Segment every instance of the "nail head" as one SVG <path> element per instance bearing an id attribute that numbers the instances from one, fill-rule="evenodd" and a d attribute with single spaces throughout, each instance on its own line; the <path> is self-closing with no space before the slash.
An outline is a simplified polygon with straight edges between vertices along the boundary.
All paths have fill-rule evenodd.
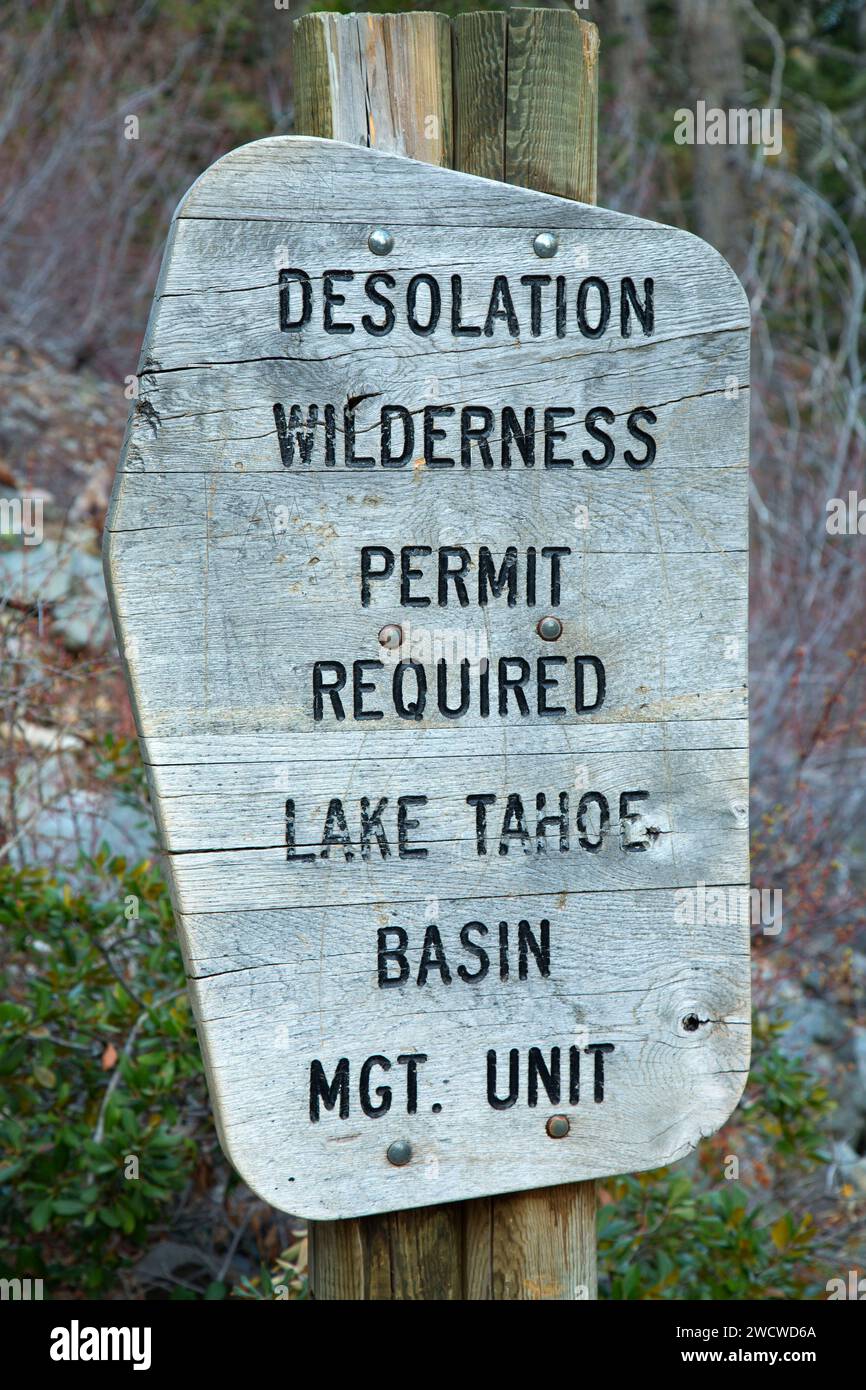
<path id="1" fill-rule="evenodd" d="M 402 645 L 403 637 L 402 628 L 396 624 L 387 624 L 380 629 L 378 636 L 378 641 L 384 647 L 390 650 L 396 650 Z"/>
<path id="2" fill-rule="evenodd" d="M 412 1157 L 412 1148 L 410 1143 L 404 1139 L 399 1141 L 395 1141 L 387 1148 L 387 1159 L 394 1166 L 398 1167 L 407 1165 L 410 1161 Z"/>
<path id="3" fill-rule="evenodd" d="M 540 619 L 536 629 L 539 635 L 543 640 L 550 641 L 557 641 L 562 634 L 563 628 L 562 621 L 554 615 L 549 615 Z"/>
<path id="4" fill-rule="evenodd" d="M 369 250 L 375 255 L 388 255 L 394 248 L 394 237 L 386 228 L 376 227 L 371 232 L 368 239 Z"/>
<path id="5" fill-rule="evenodd" d="M 551 258 L 556 255 L 559 247 L 559 239 L 556 233 L 547 231 L 549 232 L 542 232 L 536 235 L 533 242 L 533 248 L 537 256 L 541 258 Z"/>
<path id="6" fill-rule="evenodd" d="M 546 1131 L 549 1137 L 556 1139 L 563 1138 L 569 1133 L 570 1127 L 570 1122 L 567 1116 L 560 1114 L 549 1117 L 546 1126 Z"/>

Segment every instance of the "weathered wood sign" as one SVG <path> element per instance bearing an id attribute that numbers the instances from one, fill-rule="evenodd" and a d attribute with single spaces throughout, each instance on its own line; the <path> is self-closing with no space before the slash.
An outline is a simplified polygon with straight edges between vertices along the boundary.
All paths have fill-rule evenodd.
<path id="1" fill-rule="evenodd" d="M 143 351 L 139 387 L 109 516 L 106 564 L 223 1145 L 245 1180 L 273 1204 L 314 1218 L 356 1215 L 654 1167 L 682 1155 L 727 1118 L 743 1087 L 749 1051 L 746 660 L 749 307 L 731 270 L 710 247 L 682 231 L 348 145 L 305 138 L 269 138 L 235 151 L 203 174 L 177 210 Z"/>

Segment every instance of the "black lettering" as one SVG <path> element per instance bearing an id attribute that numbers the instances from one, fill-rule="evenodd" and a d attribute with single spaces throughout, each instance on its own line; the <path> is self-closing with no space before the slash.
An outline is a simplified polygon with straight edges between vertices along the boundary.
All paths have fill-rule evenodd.
<path id="1" fill-rule="evenodd" d="M 499 714 L 505 717 L 508 713 L 508 692 L 513 691 L 519 713 L 525 718 L 529 713 L 528 702 L 523 688 L 529 679 L 530 669 L 528 660 L 518 657 L 506 657 L 498 659 Z M 509 666 L 518 666 L 519 674 L 513 677 L 509 675 Z"/>
<path id="2" fill-rule="evenodd" d="M 441 292 L 436 278 L 429 274 L 416 274 L 408 283 L 406 302 L 408 323 L 412 332 L 419 336 L 431 336 L 438 325 L 441 312 Z M 423 285 L 428 289 L 430 298 L 429 315 L 426 323 L 422 323 L 417 317 L 417 299 L 418 289 Z"/>
<path id="3" fill-rule="evenodd" d="M 364 671 L 369 670 L 383 670 L 383 662 L 373 659 L 353 661 L 353 715 L 356 720 L 377 720 L 385 717 L 382 710 L 365 710 L 364 705 L 364 695 L 375 691 L 375 682 L 364 680 Z"/>
<path id="4" fill-rule="evenodd" d="M 470 603 L 464 577 L 470 567 L 470 556 L 468 550 L 461 546 L 441 546 L 438 555 L 438 581 L 437 602 L 440 607 L 448 607 L 448 587 L 449 581 L 453 584 L 456 597 L 460 607 L 466 607 Z M 449 562 L 456 558 L 459 567 L 452 569 Z"/>
<path id="5" fill-rule="evenodd" d="M 497 319 L 507 323 L 509 333 L 512 338 L 519 338 L 519 328 L 507 276 L 501 274 L 495 276 L 483 331 L 485 336 L 492 337 L 494 332 L 494 324 Z"/>
<path id="6" fill-rule="evenodd" d="M 603 335 L 610 319 L 610 294 L 606 282 L 599 277 L 591 276 L 583 280 L 580 285 L 577 298 L 577 318 L 579 330 L 582 335 L 591 339 L 596 339 Z M 599 312 L 598 321 L 594 327 L 589 324 L 586 311 L 589 291 L 595 289 L 599 297 Z"/>
<path id="7" fill-rule="evenodd" d="M 537 659 L 537 711 L 540 716 L 550 715 L 555 716 L 567 713 L 565 706 L 547 704 L 547 691 L 558 687 L 559 683 L 558 678 L 547 675 L 547 666 L 551 664 L 561 666 L 567 665 L 567 658 L 563 656 L 546 656 Z"/>
<path id="8" fill-rule="evenodd" d="M 345 720 L 345 712 L 339 694 L 346 684 L 347 672 L 343 664 L 336 661 L 315 661 L 313 668 L 313 717 L 316 722 L 323 720 L 323 711 L 324 695 L 329 696 L 334 714 L 338 721 Z M 326 673 L 334 675 L 334 680 L 326 683 L 325 677 Z"/>
<path id="9" fill-rule="evenodd" d="M 451 276 L 451 330 L 453 335 L 459 337 L 476 337 L 481 335 L 481 327 L 476 325 L 463 325 L 462 320 L 462 277 L 458 274 Z"/>
<path id="10" fill-rule="evenodd" d="M 347 408 L 344 412 L 345 453 L 345 466 L 348 468 L 369 469 L 374 467 L 376 462 L 373 456 L 355 455 L 355 421 L 354 410 Z"/>
<path id="11" fill-rule="evenodd" d="M 381 462 L 383 468 L 397 468 L 405 466 L 411 457 L 414 447 L 414 421 L 410 411 L 405 407 L 397 405 L 389 405 L 382 408 L 380 420 L 381 448 Z M 401 422 L 403 433 L 403 448 L 399 454 L 392 453 L 392 422 L 397 419 Z"/>
<path id="12" fill-rule="evenodd" d="M 451 468 L 455 466 L 455 459 L 449 456 L 437 457 L 435 453 L 435 442 L 447 438 L 447 431 L 438 427 L 435 423 L 436 418 L 440 416 L 449 417 L 455 415 L 455 408 L 451 406 L 425 406 L 423 414 L 424 452 L 425 467 L 434 468 Z"/>
<path id="13" fill-rule="evenodd" d="M 499 855 L 504 857 L 509 851 L 509 840 L 519 840 L 525 852 L 530 852 L 530 837 L 522 799 L 518 794 L 510 793 L 507 798 L 507 802 L 500 836 Z"/>
<path id="14" fill-rule="evenodd" d="M 439 930 L 436 925 L 431 924 L 426 928 L 421 958 L 416 984 L 421 987 L 427 983 L 428 975 L 431 968 L 438 970 L 441 980 L 446 984 L 450 984 L 453 980 L 448 966 Z"/>
<path id="15" fill-rule="evenodd" d="M 287 860 L 295 862 L 307 862 L 314 861 L 316 857 L 312 852 L 301 854 L 296 853 L 295 816 L 295 803 L 293 799 L 287 799 L 285 803 L 285 829 L 287 852 L 286 856 Z"/>
<path id="16" fill-rule="evenodd" d="M 595 1061 L 594 1066 L 594 1100 L 597 1104 L 604 1100 L 604 1054 L 613 1052 L 616 1046 L 612 1044 L 592 1044 L 583 1049 L 590 1054 L 594 1054 Z"/>
<path id="17" fill-rule="evenodd" d="M 559 852 L 568 852 L 570 840 L 568 819 L 569 809 L 569 796 L 567 792 L 559 792 L 559 815 L 541 815 L 546 806 L 546 798 L 544 793 L 537 793 L 536 798 L 536 852 L 545 854 L 547 850 L 547 826 L 559 826 Z"/>
<path id="18" fill-rule="evenodd" d="M 473 442 L 477 444 L 483 466 L 490 469 L 494 467 L 491 449 L 488 440 L 493 430 L 494 420 L 493 411 L 487 407 L 474 406 L 461 409 L 461 465 L 466 468 L 471 467 L 471 451 Z M 482 423 L 477 426 L 471 425 L 472 417 L 480 417 Z"/>
<path id="19" fill-rule="evenodd" d="M 354 272 L 334 270 L 323 272 L 323 326 L 326 332 L 333 334 L 354 334 L 354 325 L 350 323 L 339 323 L 334 321 L 332 310 L 345 304 L 345 296 L 334 290 L 334 281 L 346 283 L 354 281 Z"/>
<path id="20" fill-rule="evenodd" d="M 279 287 L 279 316 L 280 330 L 284 332 L 296 331 L 306 326 L 310 320 L 313 304 L 312 286 L 309 275 L 305 271 L 297 269 L 284 269 L 279 271 L 278 281 Z M 296 283 L 300 284 L 302 297 L 300 318 L 291 320 L 291 286 Z"/>
<path id="21" fill-rule="evenodd" d="M 625 825 L 633 825 L 641 818 L 638 812 L 632 812 L 630 801 L 641 801 L 649 799 L 649 791 L 638 790 L 621 792 L 619 800 L 619 815 L 621 826 L 621 848 L 628 852 L 639 852 L 648 850 L 650 843 L 649 838 L 626 842 L 625 833 Z"/>
<path id="22" fill-rule="evenodd" d="M 400 718 L 418 720 L 422 719 L 426 704 L 427 684 L 426 673 L 422 664 L 415 661 L 400 661 L 395 668 L 392 684 L 392 695 L 396 712 Z M 416 699 L 408 704 L 404 699 L 403 687 L 406 674 L 409 670 L 413 673 L 416 683 Z"/>
<path id="23" fill-rule="evenodd" d="M 360 801 L 360 815 L 361 823 L 360 846 L 362 859 L 369 861 L 371 857 L 371 835 L 375 838 L 382 859 L 390 857 L 391 850 L 381 818 L 384 810 L 388 804 L 388 797 L 384 796 L 380 798 L 374 811 L 370 814 L 370 799 L 363 795 Z"/>
<path id="24" fill-rule="evenodd" d="M 496 1094 L 497 1082 L 497 1052 L 492 1049 L 487 1051 L 487 1099 L 491 1107 L 501 1111 L 513 1106 L 518 1099 L 519 1085 L 519 1050 L 511 1049 L 509 1055 L 509 1088 L 507 1097 L 503 1099 Z"/>
<path id="25" fill-rule="evenodd" d="M 371 598 L 370 579 L 388 579 L 393 572 L 395 560 L 394 552 L 385 546 L 375 545 L 366 545 L 361 547 L 361 602 L 364 607 L 369 607 Z M 382 569 L 372 569 L 373 558 L 382 560 Z"/>
<path id="26" fill-rule="evenodd" d="M 388 988 L 400 986 L 408 979 L 410 973 L 408 960 L 405 953 L 408 945 L 408 934 L 404 928 L 396 927 L 379 928 L 377 934 L 377 971 L 379 988 Z M 392 960 L 397 967 L 398 975 L 389 974 L 389 964 Z M 392 947 L 387 945 L 388 937 L 396 937 L 397 945 Z"/>
<path id="27" fill-rule="evenodd" d="M 386 1057 L 379 1055 L 374 1055 L 366 1059 L 361 1069 L 359 1085 L 359 1092 L 361 1107 L 365 1115 L 371 1118 L 376 1118 L 384 1115 L 389 1111 L 392 1101 L 392 1095 L 391 1088 L 387 1086 L 377 1086 L 374 1093 L 380 1098 L 378 1106 L 373 1103 L 370 1093 L 370 1077 L 373 1067 L 377 1066 L 386 1072 L 390 1071 L 391 1063 Z"/>
<path id="28" fill-rule="evenodd" d="M 603 794 L 591 791 L 583 794 L 577 808 L 576 822 L 579 833 L 579 842 L 580 847 L 590 852 L 597 852 L 602 848 L 604 835 L 610 819 L 609 804 Z M 591 806 L 595 806 L 598 810 L 599 826 L 596 838 L 591 839 L 587 819 L 587 814 Z"/>
<path id="29" fill-rule="evenodd" d="M 629 467 L 635 470 L 643 469 L 651 465 L 656 456 L 656 443 L 653 436 L 641 428 L 637 422 L 642 419 L 653 425 L 657 422 L 657 418 L 653 411 L 647 408 L 638 408 L 630 413 L 627 419 L 627 428 L 630 435 L 646 445 L 646 450 L 643 458 L 639 459 L 629 450 L 625 450 L 624 457 L 626 462 Z"/>
<path id="30" fill-rule="evenodd" d="M 406 795 L 398 797 L 398 850 L 400 859 L 419 858 L 427 858 L 428 851 L 426 847 L 415 847 L 410 845 L 408 832 L 419 828 L 420 824 L 419 819 L 410 819 L 408 815 L 409 808 L 413 806 L 422 806 L 427 804 L 427 795 Z"/>
<path id="31" fill-rule="evenodd" d="M 462 964 L 458 966 L 457 975 L 465 982 L 473 982 L 483 980 L 489 972 L 490 961 L 488 952 L 482 947 L 470 939 L 469 932 L 476 932 L 483 936 L 488 936 L 488 928 L 482 922 L 472 921 L 463 926 L 460 933 L 460 942 L 464 949 L 468 951 L 478 959 L 479 965 L 477 971 L 471 972 Z"/>
<path id="32" fill-rule="evenodd" d="M 439 712 L 446 718 L 455 719 L 461 717 L 467 713 L 470 703 L 469 660 L 464 658 L 460 663 L 460 697 L 459 704 L 455 709 L 448 706 L 448 662 L 444 659 L 438 659 L 437 664 L 437 700 Z"/>
<path id="33" fill-rule="evenodd" d="M 539 972 L 544 979 L 550 977 L 550 923 L 548 919 L 542 919 L 539 925 L 541 937 L 540 944 L 536 938 L 527 920 L 520 920 L 518 924 L 518 976 L 520 980 L 527 980 L 529 971 L 528 959 L 531 952 Z"/>
<path id="34" fill-rule="evenodd" d="M 350 849 L 351 840 L 342 800 L 338 798 L 331 798 L 327 810 L 320 854 L 321 859 L 331 859 L 331 848 L 342 848 L 346 862 L 351 862 L 354 858 L 354 852 Z"/>
<path id="35" fill-rule="evenodd" d="M 482 856 L 487 854 L 487 808 L 495 803 L 497 797 L 493 794 L 471 794 L 466 797 L 467 804 L 475 808 L 476 816 L 476 846 L 477 854 Z"/>
<path id="36" fill-rule="evenodd" d="M 604 700 L 606 692 L 606 674 L 604 666 L 600 659 L 591 655 L 579 655 L 574 658 L 575 664 L 575 709 L 577 713 L 591 712 L 600 707 Z M 585 698 L 585 689 L 584 670 L 585 666 L 591 666 L 595 674 L 596 684 L 595 700 L 591 703 Z"/>
<path id="37" fill-rule="evenodd" d="M 633 280 L 626 276 L 621 282 L 620 311 L 620 330 L 623 338 L 631 335 L 630 310 L 633 309 L 641 326 L 644 336 L 650 336 L 654 330 L 654 300 L 653 295 L 654 283 L 651 277 L 644 278 L 644 305 L 640 304 Z"/>
<path id="38" fill-rule="evenodd" d="M 538 1105 L 538 1083 L 540 1079 L 551 1104 L 558 1104 L 560 1099 L 560 1048 L 554 1045 L 551 1049 L 549 1068 L 546 1063 L 541 1049 L 537 1047 L 530 1047 L 528 1057 L 527 1103 L 531 1108 Z"/>
<path id="39" fill-rule="evenodd" d="M 393 290 L 397 284 L 395 278 L 387 272 L 377 272 L 368 276 L 365 282 L 365 295 L 371 302 L 384 309 L 384 319 L 380 324 L 366 314 L 361 318 L 362 325 L 366 332 L 372 336 L 384 336 L 392 332 L 395 322 L 393 302 L 379 291 L 378 285 L 383 284 L 385 288 Z"/>
<path id="40" fill-rule="evenodd" d="M 417 1114 L 418 1087 L 417 1070 L 419 1065 L 425 1063 L 428 1059 L 427 1054 L 419 1053 L 397 1055 L 398 1064 L 407 1066 L 407 1114 Z"/>
<path id="41" fill-rule="evenodd" d="M 423 578 L 424 570 L 412 566 L 412 558 L 428 556 L 432 553 L 432 547 L 423 545 L 401 547 L 401 571 L 400 602 L 403 607 L 423 607 L 431 605 L 431 598 L 427 596 L 411 595 L 411 580 Z"/>
<path id="42" fill-rule="evenodd" d="M 494 559 L 488 547 L 483 545 L 479 548 L 478 563 L 478 603 L 483 606 L 489 602 L 488 589 L 493 598 L 499 598 L 507 586 L 507 605 L 515 608 L 517 601 L 517 549 L 513 546 L 507 547 L 500 568 L 496 571 Z"/>
<path id="43" fill-rule="evenodd" d="M 558 458 L 555 454 L 555 445 L 557 441 L 563 441 L 567 438 L 565 430 L 556 428 L 556 420 L 572 417 L 575 413 L 574 409 L 570 407 L 561 408 L 546 408 L 544 414 L 544 434 L 545 442 L 544 465 L 548 469 L 558 467 L 566 468 L 573 466 L 574 461 L 570 458 Z"/>
<path id="44" fill-rule="evenodd" d="M 284 405 L 275 402 L 273 410 L 282 466 L 288 468 L 292 466 L 297 448 L 300 463 L 307 464 L 311 461 L 315 440 L 315 431 L 318 421 L 318 408 L 314 403 L 308 407 L 306 424 L 302 423 L 300 406 L 294 403 L 290 408 L 289 419 L 287 423 Z"/>
<path id="45" fill-rule="evenodd" d="M 518 422 L 516 412 L 512 407 L 505 406 L 502 411 L 501 424 L 501 467 L 511 468 L 511 445 L 515 442 L 525 467 L 535 467 L 535 410 L 531 406 L 524 410 L 524 424 L 522 430 Z"/>
<path id="46" fill-rule="evenodd" d="M 615 448 L 612 438 L 603 430 L 598 427 L 597 421 L 602 420 L 607 424 L 613 424 L 616 418 L 614 412 L 606 407 L 594 407 L 587 412 L 584 422 L 585 428 L 592 438 L 603 444 L 604 451 L 600 459 L 595 457 L 589 450 L 585 449 L 581 452 L 583 461 L 588 468 L 598 471 L 605 469 L 609 466 L 615 455 Z"/>
<path id="47" fill-rule="evenodd" d="M 562 546 L 544 546 L 541 553 L 543 558 L 550 559 L 550 602 L 554 605 L 559 605 L 561 597 L 561 559 L 572 553 L 570 547 Z"/>
<path id="48" fill-rule="evenodd" d="M 521 285 L 530 287 L 530 332 L 533 337 L 540 336 L 542 324 L 541 311 L 541 287 L 551 283 L 551 276 L 542 274 L 530 274 L 519 277 Z"/>
<path id="49" fill-rule="evenodd" d="M 316 1123 L 320 1118 L 320 1103 L 323 1103 L 326 1109 L 333 1110 L 339 1101 L 339 1115 L 342 1120 L 349 1117 L 349 1058 L 341 1058 L 337 1065 L 332 1083 L 328 1085 L 322 1063 L 317 1059 L 311 1063 L 310 1074 L 310 1097 L 309 1104 L 310 1120 Z"/>

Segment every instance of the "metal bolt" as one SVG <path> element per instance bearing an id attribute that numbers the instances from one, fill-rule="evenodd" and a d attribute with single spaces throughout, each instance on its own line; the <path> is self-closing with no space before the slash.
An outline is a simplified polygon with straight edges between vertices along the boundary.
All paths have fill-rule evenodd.
<path id="1" fill-rule="evenodd" d="M 401 626 L 394 624 L 387 624 L 380 629 L 378 636 L 378 641 L 384 647 L 391 650 L 396 650 L 402 645 L 403 639 L 403 634 Z"/>
<path id="2" fill-rule="evenodd" d="M 563 1138 L 569 1133 L 570 1127 L 570 1122 L 567 1116 L 559 1114 L 550 1117 L 547 1122 L 546 1127 L 546 1131 L 549 1137 L 556 1139 Z"/>
<path id="3" fill-rule="evenodd" d="M 387 1150 L 387 1159 L 394 1166 L 400 1167 L 408 1164 L 412 1157 L 412 1148 L 410 1143 L 406 1140 L 399 1140 L 392 1143 Z"/>
<path id="4" fill-rule="evenodd" d="M 394 237 L 390 232 L 381 227 L 376 227 L 371 232 L 368 239 L 368 245 L 369 249 L 373 254 L 380 255 L 387 255 L 393 250 L 394 244 Z"/>
<path id="5" fill-rule="evenodd" d="M 557 234 L 552 232 L 541 232 L 534 237 L 533 248 L 537 256 L 541 258 L 551 258 L 556 255 L 559 247 L 559 239 Z"/>
<path id="6" fill-rule="evenodd" d="M 536 627 L 536 631 L 541 638 L 546 641 L 557 641 L 562 634 L 563 628 L 562 621 L 557 617 L 553 615 L 549 615 L 540 619 Z"/>

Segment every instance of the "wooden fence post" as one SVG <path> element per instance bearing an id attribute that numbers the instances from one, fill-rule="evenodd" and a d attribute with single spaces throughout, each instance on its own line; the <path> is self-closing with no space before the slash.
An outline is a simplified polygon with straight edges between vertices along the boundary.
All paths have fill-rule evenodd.
<path id="1" fill-rule="evenodd" d="M 588 203 L 596 201 L 597 27 L 566 10 L 516 9 L 463 15 L 452 23 L 438 13 L 356 14 L 311 13 L 295 23 L 295 132 L 368 146 Z M 310 1222 L 310 1279 L 316 1299 L 565 1300 L 596 1297 L 595 1183 L 587 1182 L 343 1221 Z"/>

